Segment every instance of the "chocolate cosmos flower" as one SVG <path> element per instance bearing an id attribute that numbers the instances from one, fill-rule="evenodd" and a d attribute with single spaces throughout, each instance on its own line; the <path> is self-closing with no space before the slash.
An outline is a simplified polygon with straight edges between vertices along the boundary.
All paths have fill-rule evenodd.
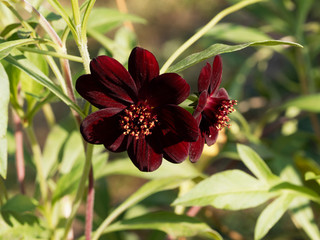
<path id="1" fill-rule="evenodd" d="M 181 163 L 188 155 L 190 142 L 198 140 L 199 130 L 197 123 L 191 114 L 177 105 L 184 101 L 189 95 L 190 88 L 186 81 L 177 74 L 173 73 L 166 73 L 159 76 L 159 66 L 154 56 L 148 51 L 141 48 L 134 48 L 129 58 L 128 71 L 116 60 L 107 56 L 100 56 L 92 60 L 90 64 L 91 74 L 83 75 L 76 81 L 76 88 L 80 95 L 96 107 L 100 109 L 86 117 L 81 125 L 80 130 L 85 140 L 93 144 L 103 144 L 109 150 L 115 152 L 127 151 L 130 158 L 137 168 L 143 171 L 154 171 L 161 165 L 162 157 L 173 163 Z"/>
<path id="2" fill-rule="evenodd" d="M 237 104 L 235 100 L 230 100 L 227 91 L 223 88 L 219 88 L 221 82 L 222 70 L 222 64 L 220 56 L 216 56 L 214 60 L 212 68 L 209 63 L 203 68 L 199 76 L 198 83 L 198 87 L 199 97 L 198 104 L 193 114 L 199 125 L 201 133 L 197 141 L 191 144 L 189 157 L 192 162 L 196 162 L 200 157 L 205 143 L 209 146 L 213 145 L 216 141 L 219 131 L 224 127 L 229 125 L 229 120 L 228 114 L 234 111 L 233 105 Z"/>

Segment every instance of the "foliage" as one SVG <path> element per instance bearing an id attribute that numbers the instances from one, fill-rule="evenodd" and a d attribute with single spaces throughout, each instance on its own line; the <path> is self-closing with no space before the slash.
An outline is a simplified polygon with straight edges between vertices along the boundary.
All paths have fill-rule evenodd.
<path id="1" fill-rule="evenodd" d="M 221 55 L 224 68 L 221 85 L 228 90 L 230 98 L 238 101 L 237 111 L 231 114 L 230 128 L 219 132 L 219 137 L 215 145 L 205 148 L 197 163 L 191 163 L 188 159 L 178 165 L 165 161 L 157 171 L 148 173 L 140 171 L 133 166 L 126 154 L 108 152 L 103 146 L 85 143 L 79 130 L 82 120 L 97 109 L 81 98 L 75 91 L 75 82 L 81 74 L 90 74 L 90 56 L 105 55 L 116 59 L 127 68 L 129 54 L 139 41 L 136 27 L 150 30 L 152 23 L 140 16 L 126 13 L 121 6 L 117 9 L 95 5 L 95 0 L 86 0 L 80 6 L 78 0 L 71 0 L 70 4 L 57 0 L 42 1 L 0 0 L 0 235 L 0 239 L 220 239 L 294 239 L 292 238 L 320 240 L 319 216 L 316 212 L 320 203 L 320 137 L 319 106 L 320 70 L 317 64 L 320 54 L 319 2 L 312 0 L 269 0 L 219 1 L 212 6 L 215 16 L 188 39 L 180 39 L 151 44 L 151 51 L 157 52 L 164 63 L 160 72 L 179 72 L 192 86 L 206 60 L 211 64 L 213 57 Z M 179 105 L 192 113 L 200 98 L 196 93 Z M 198 3 L 205 11 L 209 6 L 203 7 L 199 1 L 180 1 L 178 8 L 192 9 Z M 182 18 L 181 9 L 158 10 L 162 14 L 167 10 Z M 172 30 L 185 36 L 173 23 Z M 196 26 L 188 26 L 190 32 L 194 33 Z M 45 134 L 42 127 L 45 123 Z"/>

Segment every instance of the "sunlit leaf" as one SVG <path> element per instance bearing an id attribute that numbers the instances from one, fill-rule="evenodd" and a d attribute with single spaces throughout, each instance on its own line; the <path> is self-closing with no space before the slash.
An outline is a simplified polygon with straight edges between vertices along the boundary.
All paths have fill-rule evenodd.
<path id="1" fill-rule="evenodd" d="M 105 233 L 116 231 L 148 229 L 163 231 L 164 232 L 171 237 L 175 238 L 182 237 L 205 236 L 209 238 L 209 239 L 222 240 L 222 236 L 212 229 L 206 224 L 200 221 L 195 218 L 182 215 L 177 215 L 173 213 L 167 212 L 154 212 L 156 213 L 151 213 L 131 219 L 127 219 L 116 223 L 108 227 L 104 232 Z"/>
<path id="2" fill-rule="evenodd" d="M 10 95 L 10 93 L 9 80 L 5 70 L 1 63 L 0 64 L 0 175 L 4 178 L 6 178 L 7 174 L 7 134 L 8 114 L 8 106 Z"/>
<path id="3" fill-rule="evenodd" d="M 7 56 L 13 49 L 20 46 L 32 44 L 40 42 L 38 41 L 40 40 L 33 39 L 27 38 L 29 39 L 24 39 L 14 40 L 10 41 L 0 42 L 0 60 Z"/>
<path id="4" fill-rule="evenodd" d="M 155 193 L 167 190 L 173 189 L 179 186 L 184 182 L 191 178 L 170 177 L 166 178 L 156 179 L 148 182 L 131 195 L 121 204 L 106 218 L 93 235 L 93 239 L 98 239 L 105 229 L 105 226 L 115 218 L 118 216 L 127 209 L 132 206 L 151 195 Z"/>
<path id="5" fill-rule="evenodd" d="M 304 197 L 315 202 L 320 203 L 320 195 L 311 189 L 306 187 L 297 185 L 287 182 L 282 182 L 278 184 L 277 184 L 270 189 L 271 193 L 273 191 L 285 190 L 297 195 L 298 196 Z"/>
<path id="6" fill-rule="evenodd" d="M 260 180 L 266 183 L 270 183 L 272 184 L 279 179 L 272 173 L 270 169 L 267 165 L 260 157 L 257 153 L 247 146 L 238 143 L 237 148 L 238 152 L 241 159 L 251 172 Z"/>
<path id="7" fill-rule="evenodd" d="M 290 204 L 294 198 L 294 196 L 290 194 L 284 194 L 282 195 L 276 199 L 265 208 L 260 215 L 257 221 L 255 229 L 255 240 L 258 240 L 264 237 L 268 232 L 279 220 L 287 210 L 288 209 Z"/>
<path id="8" fill-rule="evenodd" d="M 145 23 L 146 21 L 140 17 L 130 14 L 122 13 L 115 9 L 103 8 L 96 8 L 91 11 L 88 22 L 88 29 L 93 28 L 93 29 L 102 33 L 105 33 L 122 24 L 123 22 L 128 21 L 139 23 Z"/>
<path id="9" fill-rule="evenodd" d="M 173 205 L 194 206 L 204 206 L 211 205 L 217 208 L 232 210 L 246 209 L 247 208 L 255 207 L 263 203 L 275 195 L 275 194 L 268 192 L 268 186 L 262 182 L 255 178 L 239 170 L 229 170 L 215 174 L 208 178 L 202 181 L 188 192 L 175 200 Z"/>
<path id="10" fill-rule="evenodd" d="M 259 41 L 270 40 L 270 37 L 266 34 L 257 28 L 254 28 L 235 24 L 229 23 L 222 23 L 218 24 L 204 35 L 208 37 L 214 37 L 212 38 L 235 43 L 241 43 L 253 41 Z"/>
<path id="11" fill-rule="evenodd" d="M 241 50 L 251 46 L 269 46 L 286 45 L 298 47 L 302 47 L 301 45 L 296 43 L 287 41 L 271 40 L 267 40 L 265 41 L 259 41 L 241 44 L 237 45 L 215 44 L 204 50 L 200 52 L 190 55 L 176 64 L 170 67 L 167 71 L 168 72 L 179 72 L 192 66 L 202 61 L 219 54 L 233 52 Z"/>
<path id="12" fill-rule="evenodd" d="M 25 58 L 22 56 L 13 56 L 15 57 L 9 55 L 9 56 L 5 57 L 5 60 L 11 64 L 12 64 L 20 69 L 26 73 L 35 80 L 47 88 L 67 105 L 74 109 L 76 111 L 82 116 L 84 116 L 83 112 L 82 111 L 69 97 L 64 94 L 60 88 L 51 81 L 48 77 L 29 61 Z"/>

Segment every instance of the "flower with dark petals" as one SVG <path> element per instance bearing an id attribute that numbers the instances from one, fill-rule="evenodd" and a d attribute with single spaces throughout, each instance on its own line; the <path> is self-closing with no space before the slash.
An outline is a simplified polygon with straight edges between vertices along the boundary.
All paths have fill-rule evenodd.
<path id="1" fill-rule="evenodd" d="M 162 157 L 173 163 L 179 163 L 186 159 L 189 153 L 189 145 L 198 139 L 199 131 L 197 122 L 189 112 L 177 105 L 182 102 L 189 96 L 190 88 L 184 79 L 175 73 L 167 73 L 160 75 L 158 63 L 153 54 L 146 50 L 137 47 L 131 51 L 128 64 L 128 71 L 116 60 L 107 56 L 100 56 L 92 60 L 90 64 L 91 74 L 83 75 L 77 79 L 76 88 L 79 94 L 99 110 L 87 116 L 83 121 L 80 127 L 81 134 L 87 142 L 94 144 L 104 144 L 105 148 L 113 152 L 127 151 L 130 158 L 136 167 L 142 171 L 154 171 L 161 165 Z"/>
<path id="2" fill-rule="evenodd" d="M 222 64 L 220 56 L 216 56 L 212 66 L 208 63 L 202 69 L 198 81 L 198 88 L 199 96 L 198 103 L 193 114 L 199 125 L 200 131 L 200 136 L 196 142 L 191 143 L 189 157 L 191 162 L 196 162 L 200 158 L 205 143 L 209 146 L 213 145 L 216 141 L 220 130 L 225 127 L 230 127 L 228 114 L 234 111 L 233 106 L 237 103 L 236 100 L 230 100 L 227 91 L 223 88 L 219 88 L 221 82 L 222 72 Z"/>

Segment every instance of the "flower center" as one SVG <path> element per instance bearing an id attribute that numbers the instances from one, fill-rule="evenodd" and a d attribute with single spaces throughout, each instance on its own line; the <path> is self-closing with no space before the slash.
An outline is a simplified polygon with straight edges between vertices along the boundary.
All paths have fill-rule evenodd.
<path id="1" fill-rule="evenodd" d="M 217 120 L 214 126 L 215 126 L 217 130 L 220 130 L 225 127 L 229 127 L 231 125 L 228 123 L 230 120 L 230 119 L 227 115 L 230 113 L 234 112 L 235 110 L 233 106 L 238 104 L 236 100 L 222 100 L 221 103 L 221 105 L 218 110 L 215 116 L 216 116 Z"/>
<path id="2" fill-rule="evenodd" d="M 120 127 L 123 129 L 123 133 L 124 135 L 128 135 L 135 136 L 136 139 L 139 139 L 139 137 L 152 134 L 152 130 L 155 126 L 158 121 L 156 115 L 151 112 L 151 108 L 142 104 L 134 105 L 134 104 L 124 110 L 124 114 L 121 117 L 120 123 Z"/>

